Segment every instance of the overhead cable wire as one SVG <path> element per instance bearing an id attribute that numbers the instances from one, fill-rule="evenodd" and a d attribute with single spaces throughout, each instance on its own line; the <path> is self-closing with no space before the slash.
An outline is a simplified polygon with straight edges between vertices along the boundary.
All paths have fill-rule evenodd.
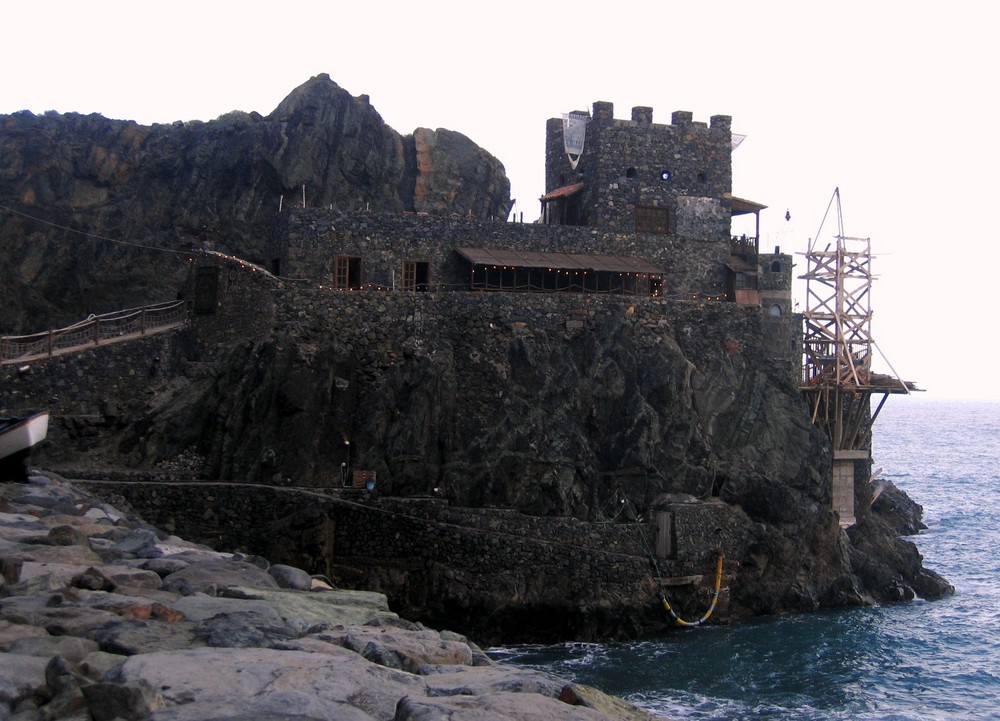
<path id="1" fill-rule="evenodd" d="M 161 252 L 171 253 L 177 255 L 190 255 L 191 251 L 178 250 L 107 237 L 76 229 L 46 220 L 5 205 L 0 204 L 0 209 L 49 226 L 55 228 L 72 233 L 78 234 L 91 239 L 98 240 L 150 250 Z"/>

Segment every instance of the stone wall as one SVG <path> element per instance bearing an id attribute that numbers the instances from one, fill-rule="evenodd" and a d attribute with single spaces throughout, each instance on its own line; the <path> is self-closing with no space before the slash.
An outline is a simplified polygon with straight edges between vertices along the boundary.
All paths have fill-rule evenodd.
<path id="1" fill-rule="evenodd" d="M 712 236 L 718 243 L 694 242 L 686 238 L 633 232 L 635 227 L 610 231 L 583 227 L 495 222 L 456 217 L 421 216 L 418 223 L 413 215 L 363 212 L 350 214 L 321 209 L 287 211 L 285 215 L 287 223 L 280 262 L 281 274 L 289 279 L 304 279 L 328 285 L 333 282 L 333 260 L 338 256 L 353 256 L 362 258 L 362 278 L 364 285 L 388 289 L 400 287 L 403 260 L 426 262 L 430 265 L 430 286 L 438 291 L 470 288 L 470 265 L 455 252 L 456 247 L 481 247 L 497 249 L 600 254 L 641 258 L 664 271 L 664 294 L 669 297 L 714 296 L 725 291 L 725 262 L 728 258 L 728 214 L 725 231 Z"/>
<path id="2" fill-rule="evenodd" d="M 117 483 L 77 481 L 87 491 L 134 509 L 146 520 L 167 531 L 219 549 L 267 556 L 271 561 L 291 564 L 358 588 L 386 593 L 394 610 L 422 620 L 447 619 L 450 626 L 483 639 L 502 632 L 505 642 L 586 636 L 601 603 L 617 606 L 621 620 L 602 619 L 605 630 L 624 634 L 628 623 L 669 624 L 660 606 L 656 575 L 705 577 L 670 589 L 672 601 L 701 609 L 707 588 L 712 585 L 715 556 L 722 551 L 732 563 L 746 552 L 747 520 L 739 510 L 719 502 L 682 502 L 671 505 L 673 557 L 653 559 L 657 532 L 654 522 L 588 523 L 574 519 L 527 516 L 509 509 L 473 509 L 453 507 L 439 498 L 381 499 L 369 493 L 338 492 L 320 495 L 309 491 L 237 484 L 157 483 L 130 481 Z M 505 613 L 494 608 L 492 619 L 476 613 L 513 592 L 518 598 L 518 616 L 537 617 L 519 630 Z"/>

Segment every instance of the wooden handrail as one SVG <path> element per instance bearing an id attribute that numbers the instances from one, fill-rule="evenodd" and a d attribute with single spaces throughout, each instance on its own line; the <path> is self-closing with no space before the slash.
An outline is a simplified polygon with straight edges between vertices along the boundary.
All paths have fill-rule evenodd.
<path id="1" fill-rule="evenodd" d="M 161 303 L 89 317 L 85 320 L 67 327 L 24 336 L 0 336 L 0 364 L 8 364 L 45 358 L 130 339 L 174 328 L 187 321 L 189 314 L 186 302 L 181 300 Z"/>

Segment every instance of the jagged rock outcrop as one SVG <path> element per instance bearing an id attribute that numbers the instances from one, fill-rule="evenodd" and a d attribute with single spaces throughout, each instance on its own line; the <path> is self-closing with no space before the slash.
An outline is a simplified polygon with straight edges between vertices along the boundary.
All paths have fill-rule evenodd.
<path id="1" fill-rule="evenodd" d="M 353 97 L 323 73 L 294 90 L 267 116 L 235 110 L 209 122 L 192 121 L 150 126 L 95 116 L 21 113 L 0 117 L 0 254 L 0 283 L 4 288 L 0 327 L 4 333 L 32 332 L 104 312 L 174 297 L 188 269 L 186 250 L 207 246 L 267 265 L 270 261 L 267 230 L 281 203 L 302 203 L 312 206 L 467 215 L 483 218 L 507 216 L 510 186 L 501 163 L 461 133 L 420 128 L 405 137 L 386 125 L 365 96 Z"/>

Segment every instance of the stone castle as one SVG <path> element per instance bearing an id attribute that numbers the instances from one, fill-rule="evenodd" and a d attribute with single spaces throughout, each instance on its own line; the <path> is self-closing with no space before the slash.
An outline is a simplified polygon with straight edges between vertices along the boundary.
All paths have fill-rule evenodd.
<path id="1" fill-rule="evenodd" d="M 129 469 L 116 490 L 151 521 L 198 540 L 314 567 L 347 583 L 387 593 L 395 607 L 418 619 L 447 620 L 489 638 L 631 636 L 670 625 L 659 604 L 663 580 L 682 610 L 705 609 L 717 554 L 727 557 L 722 615 L 732 617 L 888 600 L 891 578 L 930 596 L 907 572 L 889 567 L 895 533 L 866 525 L 868 502 L 854 531 L 869 550 L 847 555 L 831 500 L 830 443 L 812 424 L 800 397 L 802 330 L 791 302 L 792 257 L 758 245 L 761 205 L 732 195 L 733 136 L 727 115 L 699 124 L 686 112 L 674 112 L 670 124 L 654 124 L 651 108 L 634 108 L 630 120 L 615 119 L 611 103 L 597 102 L 591 112 L 550 120 L 546 128 L 546 186 L 537 223 L 509 222 L 490 217 L 284 203 L 261 234 L 256 264 L 216 252 L 193 253 L 184 298 L 192 302 L 192 322 L 180 332 L 46 361 L 46 372 L 20 374 L 4 369 L 6 403 L 51 400 L 58 446 L 47 452 L 56 467 L 86 458 Z M 757 232 L 733 237 L 733 217 L 752 214 Z"/>
<path id="2" fill-rule="evenodd" d="M 546 131 L 546 189 L 537 223 L 487 221 L 457 214 L 343 212 L 288 203 L 271 229 L 268 268 L 274 276 L 326 289 L 430 292 L 467 291 L 565 293 L 729 303 L 761 308 L 772 360 L 786 368 L 794 383 L 799 381 L 801 348 L 800 319 L 792 313 L 792 258 L 778 249 L 764 253 L 759 246 L 760 213 L 767 206 L 732 195 L 732 154 L 742 138 L 732 134 L 729 116 L 713 116 L 709 125 L 694 121 L 690 112 L 674 111 L 669 125 L 652 122 L 653 108 L 633 107 L 631 120 L 614 119 L 612 103 L 595 101 L 592 114 L 579 111 L 548 121 Z M 197 311 L 212 315 L 222 304 L 219 262 L 200 260 Z M 753 214 L 756 233 L 737 236 L 731 233 L 733 216 Z M 224 313 L 257 312 L 255 304 L 240 300 Z M 242 282 L 230 267 L 226 282 L 231 290 Z M 232 325 L 240 330 L 255 325 L 254 317 Z M 567 150 L 572 142 L 581 144 L 576 154 Z"/>
<path id="3" fill-rule="evenodd" d="M 541 221 L 534 224 L 494 223 L 469 226 L 457 214 L 447 219 L 411 214 L 386 217 L 358 212 L 352 216 L 289 208 L 273 243 L 271 270 L 282 277 L 322 280 L 335 289 L 561 291 L 627 294 L 724 301 L 761 306 L 771 317 L 788 317 L 791 311 L 791 260 L 778 249 L 761 256 L 757 236 L 734 237 L 730 232 L 732 216 L 754 214 L 758 231 L 763 205 L 732 196 L 732 153 L 734 145 L 729 116 L 714 116 L 709 126 L 692 120 L 690 112 L 675 112 L 669 125 L 653 123 L 651 107 L 633 108 L 631 121 L 613 119 L 613 105 L 596 101 L 592 115 L 577 113 L 548 121 L 546 136 L 546 193 L 541 199 Z M 578 156 L 567 151 L 567 131 L 583 139 Z"/>

